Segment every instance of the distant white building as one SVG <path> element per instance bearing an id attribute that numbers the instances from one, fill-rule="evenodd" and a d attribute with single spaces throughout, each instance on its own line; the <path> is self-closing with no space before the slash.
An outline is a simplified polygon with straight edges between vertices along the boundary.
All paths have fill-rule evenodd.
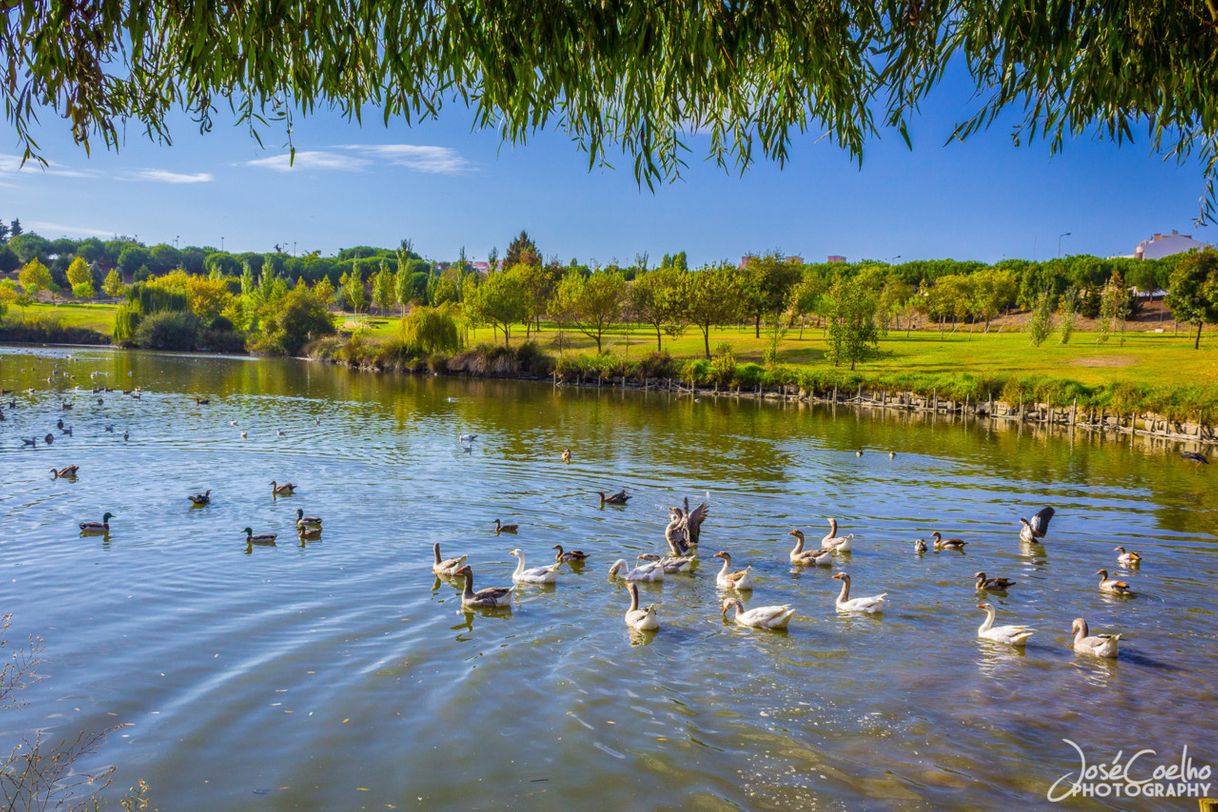
<path id="1" fill-rule="evenodd" d="M 1150 238 L 1142 241 L 1135 246 L 1132 257 L 1136 259 L 1157 259 L 1193 250 L 1198 250 L 1209 246 L 1205 243 L 1195 240 L 1190 235 L 1182 234 L 1174 229 L 1168 234 L 1156 233 Z"/>

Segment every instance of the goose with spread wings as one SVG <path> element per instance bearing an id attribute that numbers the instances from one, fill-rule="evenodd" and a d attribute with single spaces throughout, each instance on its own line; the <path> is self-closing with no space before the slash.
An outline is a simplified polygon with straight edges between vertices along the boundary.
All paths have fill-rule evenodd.
<path id="1" fill-rule="evenodd" d="M 672 555 L 679 557 L 695 552 L 700 541 L 700 530 L 709 513 L 709 492 L 705 498 L 696 508 L 690 509 L 688 497 L 684 499 L 684 508 L 670 507 L 670 521 L 665 531 L 665 537 Z"/>
<path id="2" fill-rule="evenodd" d="M 1055 508 L 1047 507 L 1040 510 L 1029 519 L 1020 518 L 1020 537 L 1022 541 L 1029 543 L 1041 543 L 1040 540 L 1046 537 L 1051 519 L 1055 514 Z"/>

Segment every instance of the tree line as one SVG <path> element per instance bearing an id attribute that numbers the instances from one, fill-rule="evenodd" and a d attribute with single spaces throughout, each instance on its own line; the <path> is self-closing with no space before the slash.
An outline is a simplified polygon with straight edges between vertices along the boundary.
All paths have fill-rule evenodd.
<path id="1" fill-rule="evenodd" d="M 405 314 L 412 306 L 451 307 L 471 325 L 491 327 L 507 347 L 522 330 L 527 340 L 546 323 L 558 328 L 560 347 L 567 332 L 586 334 L 603 352 L 605 335 L 618 324 L 636 325 L 654 334 L 657 352 L 666 340 L 696 329 L 709 359 L 714 328 L 747 323 L 769 342 L 768 356 L 776 357 L 778 343 L 789 331 L 813 324 L 825 330 L 832 362 L 854 365 L 875 353 L 881 334 L 932 326 L 941 332 L 971 324 L 987 330 L 996 316 L 1017 310 L 1030 313 L 1025 328 L 1034 344 L 1041 344 L 1055 327 L 1068 342 L 1078 316 L 1095 320 L 1100 342 L 1138 312 L 1143 294 L 1165 290 L 1179 322 L 1200 326 L 1218 321 L 1218 298 L 1208 265 L 1213 251 L 1149 261 L 1079 255 L 1045 261 L 1007 260 L 990 265 L 976 261 L 920 260 L 906 262 L 804 263 L 774 253 L 748 257 L 740 266 L 725 262 L 692 269 L 684 252 L 664 255 L 654 268 L 644 253 L 628 264 L 593 265 L 544 259 L 535 241 L 524 231 L 511 240 L 502 258 L 492 249 L 481 273 L 463 253 L 454 262 L 438 263 L 421 258 L 407 239 L 393 249 L 357 245 L 325 258 L 315 251 L 298 258 L 281 252 L 232 254 L 199 247 L 145 246 L 130 239 L 49 240 L 22 230 L 17 220 L 4 231 L 0 251 L 15 258 L 18 282 L 0 284 L 0 304 L 29 302 L 46 291 L 90 300 L 100 292 L 117 299 L 134 283 L 163 287 L 168 279 L 185 293 L 191 287 L 227 292 L 236 303 L 248 300 L 256 289 L 266 298 L 277 284 L 284 292 L 304 287 L 328 308 Z M 201 317 L 225 316 L 237 330 L 251 330 L 250 307 L 237 312 L 232 305 Z"/>

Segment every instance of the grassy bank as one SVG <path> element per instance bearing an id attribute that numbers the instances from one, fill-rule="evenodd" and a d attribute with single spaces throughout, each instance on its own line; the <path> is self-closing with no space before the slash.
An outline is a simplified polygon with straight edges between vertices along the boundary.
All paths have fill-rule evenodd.
<path id="1" fill-rule="evenodd" d="M 672 379 L 684 385 L 749 390 L 793 387 L 815 396 L 865 389 L 932 396 L 955 401 L 1037 402 L 1064 407 L 1077 402 L 1080 409 L 1101 409 L 1122 414 L 1153 412 L 1173 420 L 1214 422 L 1218 408 L 1218 343 L 1193 351 L 1188 333 L 1174 334 L 1169 321 L 1164 332 L 1130 332 L 1098 345 L 1096 333 L 1076 332 L 1065 346 L 1055 337 L 1040 347 L 1032 347 L 1025 333 L 949 331 L 893 332 L 880 341 L 881 356 L 852 371 L 826 362 L 826 341 L 819 330 L 791 331 L 779 342 L 777 363 L 762 363 L 769 341 L 744 326 L 712 330 L 711 346 L 731 349 L 709 361 L 702 358 L 702 336 L 693 330 L 675 339 L 665 337 L 663 353 L 657 353 L 654 333 L 617 329 L 605 336 L 605 353 L 598 355 L 592 338 L 544 325 L 526 351 L 533 360 L 539 351 L 550 358 L 553 370 L 565 381 Z M 467 372 L 466 352 L 455 370 L 448 367 L 446 357 L 415 358 L 397 339 L 396 319 L 371 319 L 354 342 L 336 342 L 325 356 L 347 363 L 375 368 Z M 491 329 L 470 330 L 466 340 L 499 360 L 482 365 L 508 375 L 512 364 Z M 524 345 L 524 327 L 513 337 L 513 350 Z M 530 359 L 528 374 L 536 374 L 539 365 Z"/>

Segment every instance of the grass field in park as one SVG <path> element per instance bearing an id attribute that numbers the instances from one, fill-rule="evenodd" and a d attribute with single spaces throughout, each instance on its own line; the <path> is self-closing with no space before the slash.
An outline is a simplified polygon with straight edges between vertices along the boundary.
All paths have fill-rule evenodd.
<path id="1" fill-rule="evenodd" d="M 1066 346 L 1056 334 L 1039 347 L 1033 347 L 1025 333 L 1015 332 L 915 331 L 908 336 L 895 330 L 879 341 L 881 357 L 858 366 L 861 371 L 934 375 L 961 372 L 1028 377 L 1064 378 L 1091 385 L 1122 381 L 1161 387 L 1208 384 L 1218 381 L 1218 334 L 1204 333 L 1200 350 L 1192 349 L 1192 334 L 1183 328 L 1177 336 L 1168 324 L 1165 332 L 1126 332 L 1123 346 L 1119 334 L 1113 334 L 1106 344 L 1098 345 L 1094 332 L 1075 332 Z M 826 340 L 819 329 L 805 329 L 802 340 L 797 329 L 789 331 L 779 345 L 780 362 L 789 366 L 826 365 Z M 770 342 L 764 330 L 758 339 L 751 327 L 712 328 L 710 339 L 712 353 L 718 344 L 729 343 L 738 360 L 760 362 Z M 640 358 L 656 349 L 655 332 L 633 328 L 628 335 L 621 328 L 605 335 L 604 350 L 626 357 Z M 664 336 L 663 348 L 678 359 L 703 357 L 703 338 L 695 327 L 676 339 Z M 595 354 L 595 341 L 581 333 L 566 331 L 562 337 L 562 353 Z M 371 318 L 367 334 L 387 339 L 398 333 L 398 319 Z M 532 335 L 543 350 L 559 356 L 559 332 L 545 322 L 541 333 Z M 470 331 L 470 344 L 502 342 L 502 336 L 486 327 Z M 512 345 L 525 341 L 523 326 L 512 332 Z"/>
<path id="2" fill-rule="evenodd" d="M 48 304 L 39 302 L 26 307 L 10 306 L 8 313 L 9 317 L 53 318 L 66 327 L 80 327 L 94 330 L 107 336 L 112 335 L 117 304 L 75 303 Z"/>
<path id="3" fill-rule="evenodd" d="M 1063 345 L 1056 333 L 1040 347 L 1032 347 L 1025 333 L 1009 331 L 985 333 L 963 329 L 941 334 L 936 330 L 916 331 L 908 336 L 896 330 L 880 340 L 881 358 L 860 365 L 860 370 L 872 373 L 949 374 L 954 372 L 1068 379 L 1091 385 L 1122 381 L 1160 387 L 1207 385 L 1218 381 L 1218 335 L 1208 329 L 1203 335 L 1200 350 L 1192 350 L 1192 332 L 1183 328 L 1177 335 L 1167 321 L 1164 332 L 1128 331 L 1123 344 L 1115 332 L 1106 344 L 1098 345 L 1094 332 L 1075 332 L 1069 344 Z M 67 326 L 87 327 L 111 335 L 116 305 L 67 303 L 56 305 L 39 303 L 26 308 L 11 308 L 11 315 L 51 315 Z M 808 328 L 801 339 L 797 328 L 788 332 L 779 344 L 780 362 L 788 366 L 825 365 L 826 342 L 820 329 Z M 712 328 L 710 339 L 712 350 L 721 343 L 730 343 L 739 361 L 761 361 L 770 340 L 763 329 L 761 338 L 756 338 L 751 327 Z M 656 349 L 655 332 L 636 328 L 617 328 L 604 335 L 605 351 L 629 358 L 640 358 Z M 399 317 L 338 314 L 335 322 L 341 327 L 362 324 L 370 337 L 386 339 L 395 336 L 400 328 Z M 702 335 L 695 327 L 677 338 L 664 335 L 664 349 L 678 359 L 703 356 Z M 596 352 L 593 339 L 570 329 L 561 335 L 561 353 L 590 354 Z M 560 354 L 560 333 L 553 325 L 544 323 L 542 333 L 532 335 L 543 350 L 556 356 Z M 469 343 L 502 343 L 502 336 L 487 328 L 470 329 Z M 513 346 L 525 340 L 525 329 L 519 325 L 512 333 Z"/>

